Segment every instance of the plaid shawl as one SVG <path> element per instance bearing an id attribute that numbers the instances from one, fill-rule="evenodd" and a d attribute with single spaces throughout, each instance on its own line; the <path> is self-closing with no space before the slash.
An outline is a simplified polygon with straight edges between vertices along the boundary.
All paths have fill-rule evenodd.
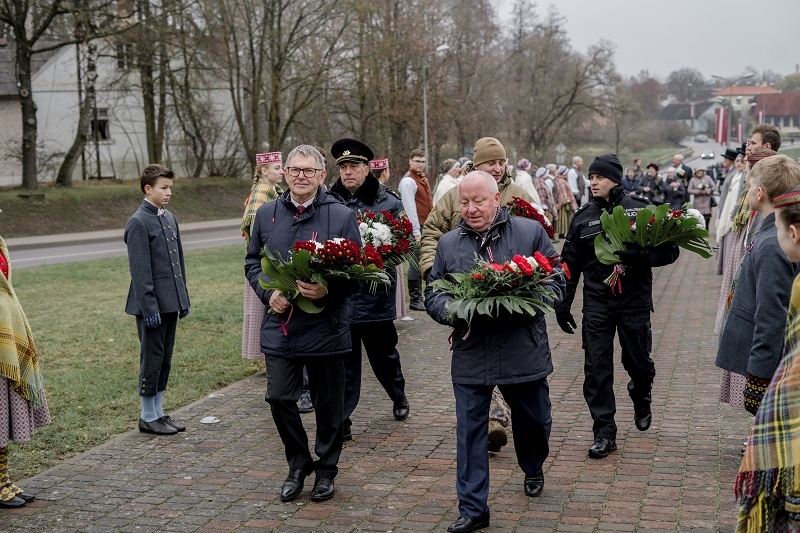
<path id="1" fill-rule="evenodd" d="M 0 273 L 0 376 L 9 380 L 12 388 L 28 401 L 34 410 L 42 404 L 44 386 L 38 363 L 38 359 L 29 324 L 10 282 L 11 278 L 11 269 L 8 250 L 2 237 L 0 237 L 0 251 L 9 264 L 8 279 Z"/>
<path id="2" fill-rule="evenodd" d="M 282 193 L 281 188 L 264 180 L 260 180 L 254 184 L 247 201 L 241 225 L 242 234 L 245 238 L 249 247 L 251 232 L 251 227 L 258 209 L 264 204 L 274 200 Z"/>
<path id="3" fill-rule="evenodd" d="M 768 531 L 778 512 L 782 511 L 796 516 L 800 510 L 800 275 L 793 282 L 786 339 L 787 353 L 775 373 L 758 410 L 735 485 L 735 495 L 740 505 L 740 513 L 737 531 L 752 533 Z"/>

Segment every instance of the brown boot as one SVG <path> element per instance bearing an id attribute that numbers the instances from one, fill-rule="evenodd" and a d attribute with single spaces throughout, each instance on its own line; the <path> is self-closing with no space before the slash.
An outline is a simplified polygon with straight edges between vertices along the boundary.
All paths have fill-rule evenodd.
<path id="1" fill-rule="evenodd" d="M 495 420 L 489 420 L 488 437 L 488 450 L 491 452 L 499 452 L 503 446 L 507 445 L 508 439 L 506 430 L 501 423 Z"/>

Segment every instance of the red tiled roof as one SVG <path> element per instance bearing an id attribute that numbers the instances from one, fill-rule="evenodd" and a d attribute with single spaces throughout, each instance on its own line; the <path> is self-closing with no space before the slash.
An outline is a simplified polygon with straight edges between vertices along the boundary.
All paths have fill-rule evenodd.
<path id="1" fill-rule="evenodd" d="M 750 96 L 766 94 L 779 94 L 779 91 L 772 87 L 759 85 L 757 86 L 739 86 L 736 85 L 732 86 L 726 87 L 714 94 L 714 96 Z"/>
<path id="2" fill-rule="evenodd" d="M 764 94 L 756 97 L 756 105 L 754 108 L 754 113 L 763 112 L 765 116 L 800 116 L 800 93 L 781 93 L 777 94 Z"/>

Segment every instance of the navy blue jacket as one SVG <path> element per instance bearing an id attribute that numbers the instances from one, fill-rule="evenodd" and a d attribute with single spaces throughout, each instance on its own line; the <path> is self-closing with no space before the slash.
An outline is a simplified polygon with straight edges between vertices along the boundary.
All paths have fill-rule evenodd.
<path id="1" fill-rule="evenodd" d="M 458 328 L 453 336 L 451 372 L 453 383 L 477 385 L 511 384 L 539 380 L 551 374 L 553 370 L 544 314 L 539 312 L 534 316 L 508 315 L 497 318 L 474 317 L 468 336 Z M 499 263 L 509 260 L 516 254 L 532 256 L 537 250 L 550 259 L 558 255 L 544 229 L 538 222 L 528 219 L 510 216 L 506 207 L 502 207 L 497 219 L 491 226 L 485 239 L 462 219 L 455 229 L 445 234 L 439 241 L 430 277 L 431 282 L 453 273 L 468 271 L 474 266 L 476 254 L 483 259 Z M 425 304 L 429 315 L 440 324 L 453 326 L 446 315 L 445 307 L 451 296 L 428 285 L 425 291 Z M 550 285 L 558 301 L 564 293 L 563 276 L 556 276 Z"/>
<path id="2" fill-rule="evenodd" d="M 379 285 L 374 294 L 370 292 L 370 284 L 366 282 L 361 282 L 358 291 L 348 299 L 351 323 L 377 322 L 396 319 L 396 275 L 394 271 L 386 271 L 392 280 L 391 285 Z M 331 188 L 331 192 L 338 195 L 347 207 L 355 212 L 367 210 L 377 212 L 387 211 L 396 217 L 405 212 L 399 197 L 370 173 L 363 184 L 356 190 L 355 194 L 351 194 L 342 183 L 340 178 Z"/>
<path id="3" fill-rule="evenodd" d="M 276 200 L 261 206 L 257 212 L 252 228 L 252 235 L 245 262 L 245 274 L 250 284 L 263 303 L 268 306 L 272 290 L 265 290 L 258 284 L 259 279 L 270 280 L 261 269 L 261 251 L 263 246 L 287 259 L 295 242 L 314 239 L 319 242 L 340 237 L 350 239 L 361 245 L 361 239 L 353 213 L 334 196 L 320 188 L 313 202 L 300 217 L 290 199 L 290 191 L 286 191 Z M 351 353 L 351 344 L 349 326 L 350 322 L 346 299 L 357 287 L 357 283 L 346 280 L 335 279 L 329 281 L 328 294 L 317 302 L 325 308 L 319 314 L 308 314 L 295 305 L 290 313 L 286 312 L 279 317 L 266 312 L 261 329 L 261 352 L 273 356 L 330 356 Z M 287 336 L 282 332 L 281 319 L 286 322 Z"/>

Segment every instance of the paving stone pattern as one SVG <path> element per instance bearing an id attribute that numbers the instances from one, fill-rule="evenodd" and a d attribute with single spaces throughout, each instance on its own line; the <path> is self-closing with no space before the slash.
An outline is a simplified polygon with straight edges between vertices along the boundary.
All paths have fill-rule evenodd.
<path id="1" fill-rule="evenodd" d="M 311 476 L 297 501 L 282 504 L 277 497 L 287 469 L 281 443 L 264 399 L 264 374 L 248 377 L 173 414 L 189 426 L 187 432 L 171 437 L 156 437 L 132 431 L 19 484 L 38 499 L 20 510 L 0 511 L 0 532 L 228 532 L 409 532 L 444 531 L 458 516 L 455 488 L 455 412 L 449 372 L 448 329 L 435 324 L 423 313 L 411 311 L 415 321 L 398 321 L 401 354 L 412 413 L 404 423 L 393 420 L 391 403 L 372 374 L 365 356 L 363 398 L 354 415 L 353 440 L 344 447 L 334 499 L 323 503 L 310 502 Z M 491 459 L 491 532 L 601 532 L 734 531 L 737 512 L 732 487 L 751 416 L 717 401 L 720 372 L 713 364 L 717 342 L 713 327 L 721 277 L 714 276 L 714 262 L 685 252 L 676 264 L 655 271 L 653 338 L 657 374 L 653 393 L 654 420 L 648 432 L 637 432 L 625 387 L 627 380 L 616 353 L 616 389 L 619 450 L 601 461 L 586 458 L 592 440 L 591 420 L 582 395 L 582 354 L 579 335 L 566 335 L 548 318 L 555 371 L 550 378 L 553 419 L 550 456 L 545 464 L 545 488 L 541 498 L 527 499 L 511 443 Z M 314 414 L 302 415 L 313 441 Z M 209 426 L 199 422 L 205 416 L 217 416 L 221 422 Z M 580 300 L 572 308 L 580 322 Z"/>

